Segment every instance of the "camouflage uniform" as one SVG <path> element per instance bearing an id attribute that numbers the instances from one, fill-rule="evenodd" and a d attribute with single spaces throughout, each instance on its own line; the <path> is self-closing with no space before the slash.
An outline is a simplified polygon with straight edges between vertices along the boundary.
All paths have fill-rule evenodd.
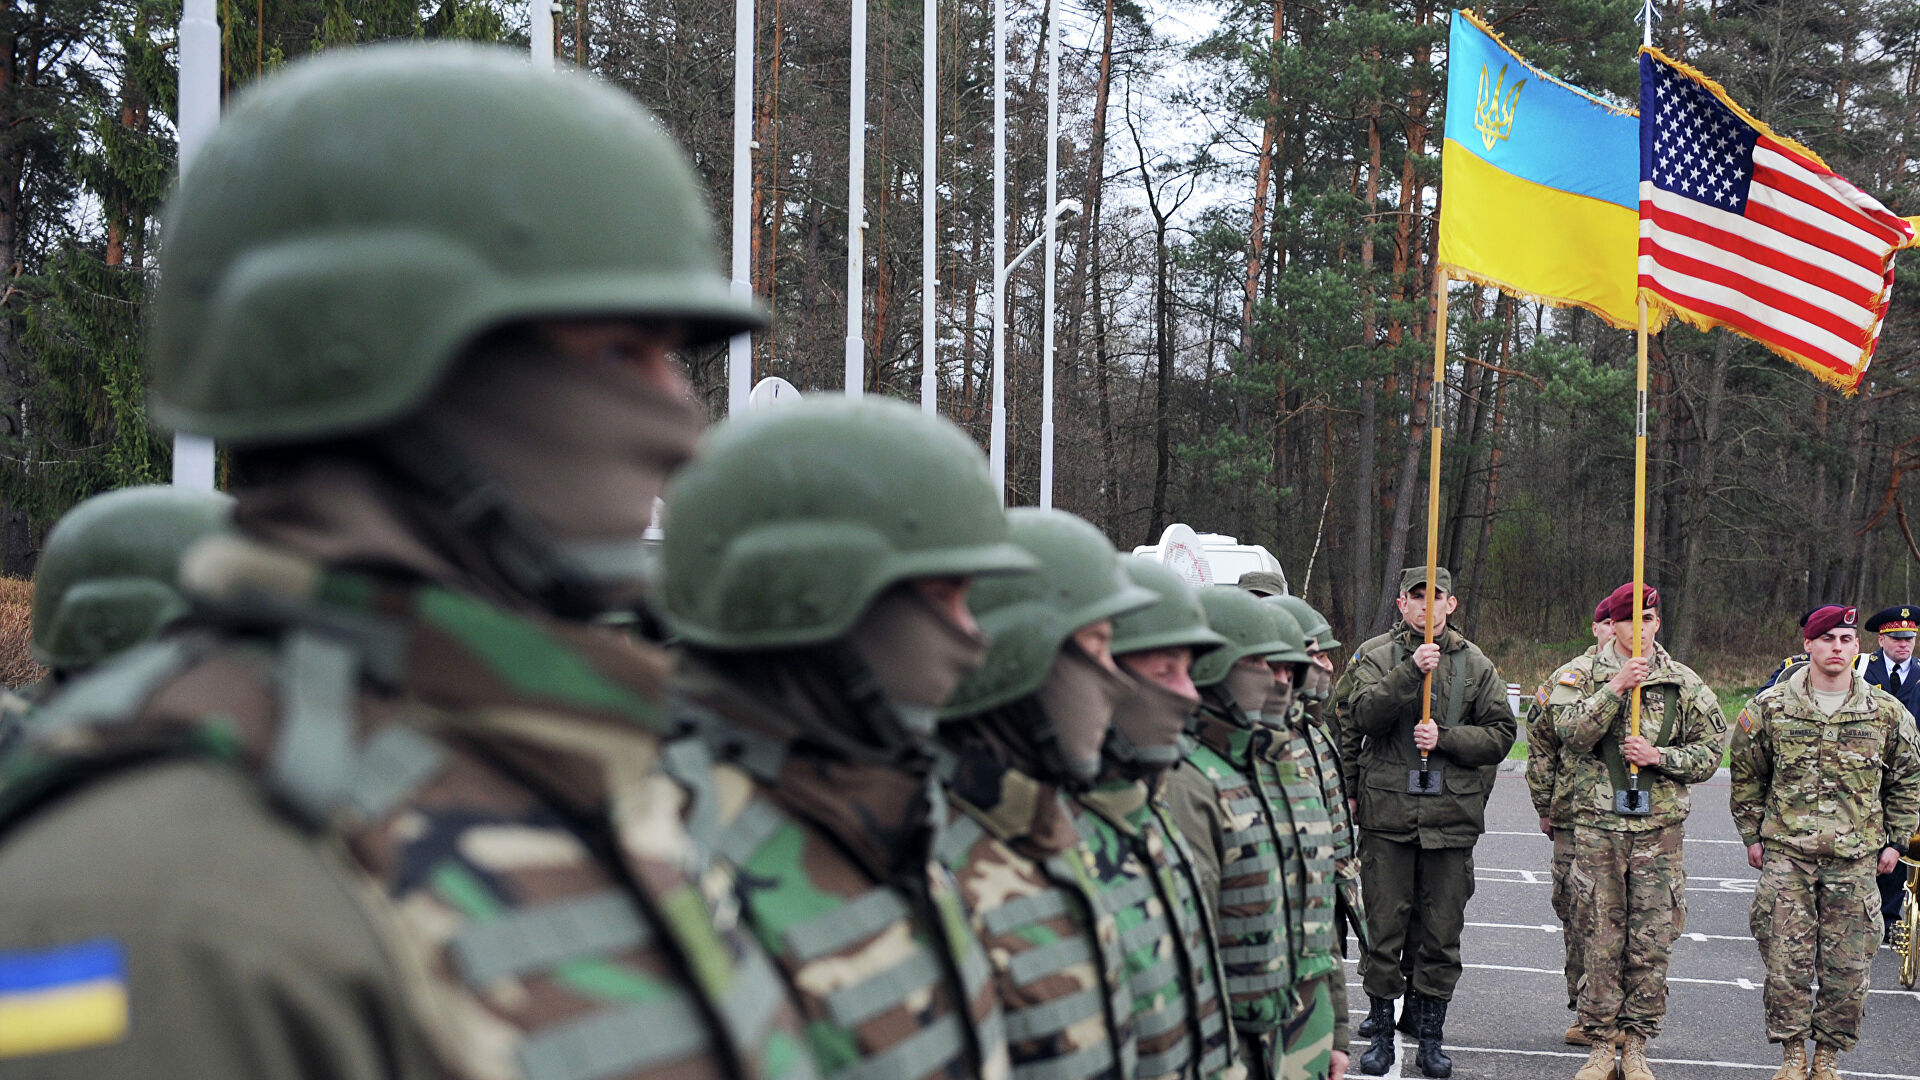
<path id="1" fill-rule="evenodd" d="M 1867 973 L 1877 941 L 1874 863 L 1883 847 L 1902 847 L 1920 817 L 1920 736 L 1898 700 L 1854 675 L 1848 696 L 1832 717 L 1815 705 L 1808 688 L 1809 670 L 1803 669 L 1755 697 L 1740 714 L 1732 738 L 1730 807 L 1743 843 L 1764 845 L 1764 859 L 1750 922 L 1767 969 L 1764 997 L 1768 1040 L 1797 1046 L 1810 1036 L 1823 1045 L 1847 1052 L 1856 1044 L 1865 1002 Z M 1820 982 L 1817 1003 L 1811 985 Z"/>
<path id="2" fill-rule="evenodd" d="M 1570 877 L 1586 970 L 1578 999 L 1581 1028 L 1597 1045 L 1620 1032 L 1655 1038 L 1666 1010 L 1666 972 L 1673 943 L 1685 927 L 1685 876 L 1682 858 L 1683 823 L 1690 809 L 1690 784 L 1709 780 L 1718 768 L 1725 725 L 1715 696 L 1699 677 L 1655 642 L 1649 655 L 1650 672 L 1641 689 L 1641 733 L 1660 750 L 1660 764 L 1639 770 L 1637 784 L 1652 808 L 1648 816 L 1615 813 L 1616 771 L 1627 776 L 1617 746 L 1630 733 L 1628 700 L 1605 686 L 1623 661 L 1613 649 L 1567 663 L 1551 677 L 1547 709 L 1565 773 L 1560 778 L 1574 831 L 1575 858 Z"/>
<path id="3" fill-rule="evenodd" d="M 1135 1074 L 1134 1007 L 1119 924 L 1097 896 L 1101 885 L 1089 876 L 1085 846 L 1057 789 L 997 763 L 985 754 L 961 752 L 951 795 L 954 810 L 941 841 L 941 859 L 954 873 L 977 934 L 985 945 L 1005 1020 L 1014 1077 L 1129 1077 Z"/>
<path id="4" fill-rule="evenodd" d="M 136 1006 L 130 1034 L 117 1044 L 8 1063 L 10 1076 L 110 1075 L 448 1077 L 813 1075 L 798 1024 L 762 951 L 724 919 L 714 921 L 688 870 L 698 849 L 680 823 L 681 790 L 657 770 L 665 657 L 594 627 L 514 614 L 448 590 L 329 570 L 277 549 L 226 539 L 200 557 L 189 591 L 217 623 L 259 628 L 241 636 L 200 628 L 139 649 L 69 689 L 35 717 L 0 797 L 0 898 L 16 949 L 78 936 L 113 939 L 123 948 Z M 115 906 L 116 882 L 136 881 L 144 906 L 159 894 L 177 915 L 155 926 Z M 320 969 L 286 963 L 286 950 L 329 958 Z M 365 1017 L 389 1010 L 409 1021 L 369 1024 Z M 297 1061 L 277 1057 L 276 1045 L 299 1046 Z M 76 868 L 77 845 L 99 853 Z"/>
<path id="5" fill-rule="evenodd" d="M 1301 729 L 1313 749 L 1312 767 L 1333 827 L 1333 851 L 1337 899 L 1363 950 L 1365 941 L 1365 912 L 1357 840 L 1341 776 L 1340 762 L 1332 734 L 1313 720 L 1309 711 L 1307 724 Z M 1335 1019 L 1334 1048 L 1345 1048 L 1349 1041 L 1349 1008 L 1344 966 L 1337 964 L 1327 985 Z M 1337 919 L 1334 931 L 1335 941 L 1344 954 L 1345 932 Z"/>
<path id="6" fill-rule="evenodd" d="M 1571 822 L 1570 789 L 1563 781 L 1567 767 L 1547 709 L 1548 687 L 1540 686 L 1525 718 L 1528 748 L 1526 775 L 1530 797 L 1538 817 L 1546 819 L 1552 828 L 1551 905 L 1563 928 L 1568 1009 L 1577 1010 L 1580 983 L 1584 972 L 1584 958 L 1570 878 L 1574 857 L 1574 828 Z M 1583 655 L 1592 659 L 1600 653 L 1598 645 L 1589 647 Z M 1600 674 L 1603 680 L 1612 676 L 1613 667 Z"/>
<path id="7" fill-rule="evenodd" d="M 1236 1063 L 1223 1004 L 1227 994 L 1224 975 L 1219 968 L 1211 921 L 1199 900 L 1198 883 L 1189 861 L 1174 850 L 1177 838 L 1150 808 L 1148 790 L 1142 781 L 1111 778 L 1075 798 L 1075 819 L 1084 838 L 1087 873 L 1101 891 L 1101 901 L 1117 917 L 1134 1003 L 1134 1029 L 1138 1044 L 1137 1077 L 1158 1078 L 1245 1076 Z"/>
<path id="8" fill-rule="evenodd" d="M 818 751 L 794 736 L 794 720 L 747 695 L 688 656 L 674 677 L 675 715 L 682 727 L 697 729 L 718 755 L 739 765 L 719 768 L 712 790 L 715 860 L 731 879 L 742 921 L 774 958 L 801 1008 L 816 1064 L 824 1076 L 851 1070 L 878 1077 L 1004 1077 L 1008 1071 L 1004 1031 L 984 947 L 970 930 L 952 873 L 936 860 L 946 813 L 942 786 L 924 770 Z"/>
<path id="9" fill-rule="evenodd" d="M 1253 760 L 1256 730 L 1242 711 L 1213 692 L 1203 691 L 1202 706 L 1193 725 L 1195 743 L 1185 761 L 1168 773 L 1162 792 L 1169 817 L 1186 839 L 1202 881 L 1202 895 L 1217 916 L 1222 963 L 1227 976 L 1230 1014 L 1241 1043 L 1241 1058 L 1254 1077 L 1279 1076 L 1279 1025 L 1293 1013 L 1296 1002 L 1285 890 L 1282 879 L 1275 803 L 1281 794 L 1256 778 Z"/>
<path id="10" fill-rule="evenodd" d="M 1345 1047 L 1345 973 L 1336 949 L 1338 864 L 1341 834 L 1329 812 L 1319 774 L 1319 759 L 1305 725 L 1303 710 L 1296 704 L 1279 726 L 1263 721 L 1257 733 L 1256 774 L 1263 784 L 1281 793 L 1273 803 L 1286 820 L 1276 820 L 1286 891 L 1289 936 L 1301 1009 L 1282 1026 L 1282 1080 L 1312 1080 L 1326 1075 L 1331 1049 Z"/>

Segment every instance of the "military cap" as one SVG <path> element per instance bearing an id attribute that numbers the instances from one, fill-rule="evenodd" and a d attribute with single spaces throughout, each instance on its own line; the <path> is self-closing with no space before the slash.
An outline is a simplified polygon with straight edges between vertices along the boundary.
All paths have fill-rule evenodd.
<path id="1" fill-rule="evenodd" d="M 1819 638 L 1831 630 L 1838 628 L 1854 628 L 1858 627 L 1857 608 L 1848 606 L 1829 604 L 1810 610 L 1802 619 L 1803 639 L 1810 641 Z"/>
<path id="2" fill-rule="evenodd" d="M 1916 636 L 1916 631 L 1920 631 L 1920 608 L 1908 604 L 1885 608 L 1864 621 L 1863 627 L 1866 631 L 1897 638 L 1911 638 Z"/>
<path id="3" fill-rule="evenodd" d="M 1278 596 L 1287 594 L 1287 585 L 1284 577 L 1280 574 L 1269 571 L 1248 571 L 1240 576 L 1237 583 L 1240 588 L 1263 596 Z"/>
<path id="4" fill-rule="evenodd" d="M 1610 608 L 1611 594 L 1599 601 L 1593 611 L 1592 622 L 1611 621 Z"/>
<path id="5" fill-rule="evenodd" d="M 1399 590 L 1401 595 L 1407 595 L 1416 587 L 1424 588 L 1427 580 L 1427 569 L 1425 564 L 1403 568 Z M 1452 581 L 1450 571 L 1444 567 L 1436 567 L 1434 578 L 1438 591 L 1452 593 Z"/>
<path id="6" fill-rule="evenodd" d="M 1604 609 L 1604 618 L 1615 621 L 1627 620 L 1632 617 L 1633 606 L 1633 584 L 1629 582 L 1623 584 L 1614 590 L 1603 603 L 1603 607 L 1595 609 L 1597 614 Z M 1660 605 L 1660 597 L 1658 591 L 1650 585 L 1641 585 L 1644 609 L 1658 609 Z"/>

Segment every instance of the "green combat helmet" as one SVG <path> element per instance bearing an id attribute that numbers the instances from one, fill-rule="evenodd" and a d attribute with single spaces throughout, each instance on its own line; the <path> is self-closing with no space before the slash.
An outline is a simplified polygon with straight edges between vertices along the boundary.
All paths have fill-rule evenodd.
<path id="1" fill-rule="evenodd" d="M 1285 658 L 1289 651 L 1306 660 L 1297 643 L 1283 639 L 1277 609 L 1270 608 L 1259 598 L 1235 586 L 1214 585 L 1199 591 L 1199 599 L 1212 629 L 1228 640 L 1228 644 L 1197 659 L 1191 673 L 1195 685 L 1203 688 L 1221 683 L 1239 660 L 1251 656 Z"/>
<path id="2" fill-rule="evenodd" d="M 1273 597 L 1270 601 L 1289 613 L 1299 625 L 1306 638 L 1314 641 L 1314 648 L 1319 651 L 1332 652 L 1340 648 L 1341 643 L 1333 637 L 1329 621 L 1303 599 L 1294 595 L 1280 595 Z"/>
<path id="3" fill-rule="evenodd" d="M 1284 647 L 1267 654 L 1266 658 L 1271 662 L 1306 664 L 1311 662 L 1306 650 L 1307 637 L 1300 624 L 1280 602 L 1281 597 L 1269 597 L 1258 600 L 1273 618 L 1276 632 Z"/>
<path id="4" fill-rule="evenodd" d="M 942 718 L 957 718 L 990 711 L 1033 693 L 1045 680 L 1061 648 L 1074 633 L 1087 626 L 1147 608 L 1159 598 L 1156 593 L 1132 583 L 1120 569 L 1112 543 L 1091 523 L 1064 511 L 1019 507 L 1006 513 L 1013 539 L 1038 559 L 1040 574 L 985 581 L 973 588 L 968 604 L 992 641 L 985 663 L 957 689 Z"/>
<path id="5" fill-rule="evenodd" d="M 156 485 L 122 489 L 94 496 L 76 505 L 51 528 L 35 574 L 31 652 L 35 660 L 63 674 L 88 669 L 150 638 L 189 609 L 175 585 L 180 556 L 197 540 L 230 527 L 233 500 L 224 494 Z"/>
<path id="6" fill-rule="evenodd" d="M 1193 591 L 1177 573 L 1155 560 L 1137 556 L 1121 558 L 1122 569 L 1134 585 L 1151 590 L 1159 598 L 1153 605 L 1114 619 L 1111 650 L 1116 657 L 1130 653 L 1185 646 L 1192 648 L 1196 654 L 1228 644 L 1227 639 L 1210 628 L 1206 613 Z"/>
<path id="7" fill-rule="evenodd" d="M 689 345 L 716 341 L 765 321 L 755 302 L 736 295 L 718 267 L 711 225 L 694 172 L 663 127 L 623 91 L 585 78 L 555 78 L 507 51 L 474 47 L 387 45 L 341 52 L 288 70 L 260 91 L 241 96 L 193 164 L 192 174 L 168 207 L 166 269 L 155 296 L 153 408 L 161 424 L 236 446 L 311 442 L 385 427 L 428 399 L 462 349 L 487 330 L 518 320 L 575 316 L 667 316 L 686 320 Z"/>
<path id="8" fill-rule="evenodd" d="M 576 618 L 600 613 L 609 582 L 643 579 L 642 540 L 593 547 L 561 541 L 467 452 L 417 418 L 457 379 L 453 367 L 489 332 L 546 318 L 663 318 L 684 327 L 686 345 L 716 341 L 765 322 L 757 303 L 736 293 L 718 267 L 712 228 L 695 174 L 664 128 L 627 94 L 596 80 L 541 71 L 507 50 L 451 45 L 390 44 L 330 53 L 295 66 L 237 98 L 166 209 L 164 270 L 156 292 L 151 340 L 154 416 L 163 427 L 210 437 L 244 453 L 258 447 L 353 441 L 473 540 L 505 580 L 552 612 Z"/>
<path id="9" fill-rule="evenodd" d="M 883 589 L 918 576 L 1002 574 L 1033 569 L 1036 560 L 1011 538 L 980 449 L 956 427 L 902 402 L 868 396 L 860 399 L 813 398 L 722 424 L 712 432 L 701 454 L 669 485 L 661 557 L 663 614 L 673 630 L 689 645 L 730 652 L 793 648 L 830 642 L 844 637 Z"/>

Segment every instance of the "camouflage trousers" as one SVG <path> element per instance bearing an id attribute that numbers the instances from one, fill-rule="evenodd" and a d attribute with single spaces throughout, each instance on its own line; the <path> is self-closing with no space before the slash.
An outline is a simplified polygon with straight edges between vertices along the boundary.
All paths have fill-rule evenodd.
<path id="1" fill-rule="evenodd" d="M 1874 878 L 1874 857 L 1852 860 L 1800 857 L 1768 843 L 1749 921 L 1767 970 L 1763 996 L 1768 1040 L 1789 1043 L 1809 1037 L 1845 1052 L 1854 1049 L 1866 1001 L 1869 968 L 1879 941 L 1879 898 Z M 1817 975 L 1818 999 L 1813 989 Z"/>
<path id="2" fill-rule="evenodd" d="M 1551 866 L 1551 902 L 1553 910 L 1563 926 L 1568 1009 L 1577 1009 L 1580 982 L 1584 974 L 1584 961 L 1581 932 L 1577 918 L 1571 882 L 1571 871 L 1574 860 L 1574 831 L 1572 826 L 1555 824 L 1553 828 L 1553 852 Z"/>
<path id="3" fill-rule="evenodd" d="M 1283 1023 L 1280 1033 L 1281 1049 L 1278 1076 L 1279 1080 L 1327 1080 L 1330 1073 L 1336 1020 L 1330 993 L 1331 980 L 1346 977 L 1342 967 L 1299 988 L 1300 1008 Z"/>
<path id="4" fill-rule="evenodd" d="M 1629 832 L 1598 828 L 1579 828 L 1573 837 L 1574 857 L 1569 874 L 1575 918 L 1583 948 L 1584 974 L 1578 993 L 1578 1011 L 1581 1028 L 1597 1043 L 1618 1029 L 1651 1039 L 1658 1034 L 1667 1004 L 1667 973 L 1672 947 L 1685 926 L 1685 874 L 1682 856 L 1682 825 L 1676 824 L 1650 831 Z"/>

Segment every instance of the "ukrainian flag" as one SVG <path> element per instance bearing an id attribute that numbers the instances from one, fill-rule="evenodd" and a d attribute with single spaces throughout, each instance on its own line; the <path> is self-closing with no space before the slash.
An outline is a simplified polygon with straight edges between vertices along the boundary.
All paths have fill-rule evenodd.
<path id="1" fill-rule="evenodd" d="M 1438 260 L 1447 272 L 1530 300 L 1589 309 L 1616 327 L 1637 326 L 1639 116 L 1549 76 L 1514 53 L 1471 11 L 1454 11 L 1450 30 Z"/>
<path id="2" fill-rule="evenodd" d="M 124 954 L 119 942 L 102 939 L 34 951 L 0 951 L 0 1059 L 71 1050 L 117 1042 L 128 1034 L 129 1014 Z"/>

